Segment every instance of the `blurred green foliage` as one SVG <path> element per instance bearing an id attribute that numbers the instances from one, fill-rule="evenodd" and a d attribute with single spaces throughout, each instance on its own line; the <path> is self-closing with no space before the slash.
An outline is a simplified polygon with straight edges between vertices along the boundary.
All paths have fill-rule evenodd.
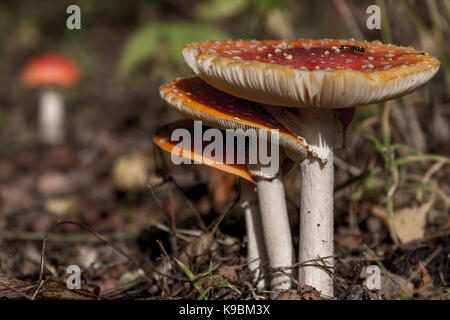
<path id="1" fill-rule="evenodd" d="M 195 7 L 195 12 L 197 17 L 203 20 L 228 19 L 232 17 L 246 8 L 249 4 L 249 0 L 212 0 L 210 1 L 202 2 Z"/>
<path id="2" fill-rule="evenodd" d="M 167 51 L 167 58 L 178 68 L 184 68 L 184 63 L 183 58 L 180 52 L 181 47 L 188 42 L 207 40 L 222 40 L 233 36 L 224 30 L 223 26 L 218 26 L 219 22 L 233 19 L 240 14 L 242 15 L 246 14 L 250 20 L 256 21 L 263 26 L 267 15 L 274 9 L 279 8 L 284 0 L 209 0 L 196 2 L 192 9 L 192 13 L 195 18 L 194 21 L 183 21 L 177 20 L 169 22 L 164 21 L 148 24 L 140 27 L 132 32 L 126 40 L 120 55 L 117 72 L 120 77 L 126 77 L 143 63 L 161 51 Z"/>
<path id="3" fill-rule="evenodd" d="M 125 76 L 131 73 L 134 69 L 153 55 L 160 49 L 165 50 L 161 46 L 161 41 L 165 42 L 168 48 L 167 57 L 180 66 L 184 62 L 180 50 L 183 45 L 189 42 L 205 40 L 222 40 L 228 38 L 227 34 L 219 29 L 204 25 L 185 22 L 174 22 L 172 23 L 162 23 L 146 25 L 134 31 L 125 43 L 119 62 L 118 72 L 120 76 Z"/>

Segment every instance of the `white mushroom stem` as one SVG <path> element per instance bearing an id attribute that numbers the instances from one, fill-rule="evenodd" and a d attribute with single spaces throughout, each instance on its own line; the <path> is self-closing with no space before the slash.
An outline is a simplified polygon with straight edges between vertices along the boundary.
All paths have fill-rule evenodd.
<path id="1" fill-rule="evenodd" d="M 267 109 L 269 113 L 306 144 L 311 154 L 307 159 L 300 163 L 301 175 L 300 226 L 299 249 L 299 262 L 310 265 L 315 264 L 319 266 L 299 266 L 299 281 L 304 284 L 309 285 L 320 291 L 323 296 L 333 297 L 333 271 L 334 263 L 333 224 L 334 220 L 333 203 L 334 176 L 333 157 L 333 149 L 342 147 L 344 135 L 344 126 L 337 118 L 339 112 L 331 109 L 305 108 L 298 111 L 294 114 L 286 109 L 275 110 Z"/>
<path id="2" fill-rule="evenodd" d="M 317 156 L 308 158 L 300 164 L 301 174 L 300 228 L 299 263 L 314 264 L 321 266 L 299 266 L 299 281 L 320 291 L 323 296 L 333 297 L 333 288 L 334 246 L 333 242 L 334 230 L 333 194 L 334 184 L 333 149 L 343 144 L 343 125 L 336 117 L 336 112 L 332 110 L 326 110 L 315 108 L 309 108 L 300 110 L 298 129 L 310 148 Z"/>
<path id="3" fill-rule="evenodd" d="M 333 174 L 334 170 L 333 165 L 333 154 L 331 151 L 326 159 L 327 163 L 323 165 L 317 160 L 308 159 L 300 164 L 301 174 L 300 229 L 300 233 L 299 262 L 311 265 L 316 264 L 332 268 L 335 260 L 331 257 L 334 255 L 333 234 Z M 300 282 L 313 287 L 320 291 L 322 295 L 332 297 L 333 295 L 333 281 L 332 272 L 328 272 L 320 267 L 312 266 L 300 266 L 299 273 L 299 280 Z"/>
<path id="4" fill-rule="evenodd" d="M 48 89 L 43 91 L 40 97 L 39 114 L 39 122 L 40 138 L 43 143 L 50 144 L 57 144 L 63 141 L 64 137 L 64 106 L 62 94 L 59 91 Z"/>
<path id="5" fill-rule="evenodd" d="M 273 179 L 259 178 L 257 181 L 257 188 L 262 225 L 264 232 L 267 253 L 270 267 L 274 268 L 292 266 L 294 259 L 294 253 L 286 204 L 284 188 L 281 178 L 278 176 Z M 291 288 L 291 280 L 289 276 L 280 272 L 276 272 L 272 277 L 270 284 L 271 288 L 277 290 L 285 290 Z M 285 273 L 290 274 L 293 270 L 286 270 Z"/>
<path id="6" fill-rule="evenodd" d="M 279 176 L 272 180 L 264 179 L 260 179 L 257 183 L 259 204 L 260 206 L 261 217 L 269 260 L 270 267 L 274 268 L 292 266 L 294 259 L 294 253 L 292 241 L 285 198 L 284 186 Z M 291 288 L 291 279 L 285 274 L 280 272 L 273 275 L 271 281 L 271 289 L 285 290 Z M 290 274 L 293 270 L 286 270 L 285 273 Z"/>
<path id="7" fill-rule="evenodd" d="M 240 193 L 241 205 L 244 209 L 246 228 L 246 232 L 248 241 L 247 248 L 247 256 L 248 268 L 253 274 L 253 278 L 256 280 L 264 273 L 267 256 L 260 213 L 258 203 L 258 198 L 255 185 L 243 179 L 240 179 Z M 262 290 L 265 286 L 265 280 L 263 279 L 257 283 L 257 288 Z"/>

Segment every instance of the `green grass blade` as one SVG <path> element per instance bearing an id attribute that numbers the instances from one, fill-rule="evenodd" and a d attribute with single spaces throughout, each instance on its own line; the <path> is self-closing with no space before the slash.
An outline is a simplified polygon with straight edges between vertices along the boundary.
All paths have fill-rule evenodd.
<path id="1" fill-rule="evenodd" d="M 241 295 L 241 294 L 238 288 L 234 285 L 226 281 L 221 280 L 214 277 L 211 277 L 211 281 L 212 280 L 220 286 L 225 288 L 229 288 L 234 291 Z"/>

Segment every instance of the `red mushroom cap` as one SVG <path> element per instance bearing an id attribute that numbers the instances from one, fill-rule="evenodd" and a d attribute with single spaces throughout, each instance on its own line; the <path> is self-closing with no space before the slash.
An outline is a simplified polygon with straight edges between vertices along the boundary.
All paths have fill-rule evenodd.
<path id="1" fill-rule="evenodd" d="M 186 61 L 196 74 L 208 83 L 218 89 L 242 98 L 263 103 L 282 106 L 305 107 L 341 108 L 367 104 L 388 100 L 407 94 L 431 79 L 438 70 L 440 63 L 436 58 L 424 52 L 417 51 L 410 47 L 401 47 L 376 41 L 336 40 L 327 39 L 317 40 L 299 39 L 301 40 L 269 40 L 265 41 L 249 40 L 210 41 L 189 43 L 182 50 Z"/>
<path id="2" fill-rule="evenodd" d="M 204 121 L 207 125 L 221 129 L 253 129 L 272 130 L 277 129 L 279 134 L 279 145 L 288 151 L 290 155 L 299 161 L 307 157 L 308 148 L 300 137 L 296 137 L 266 112 L 261 104 L 239 98 L 216 89 L 197 77 L 192 78 L 179 78 L 161 86 L 160 91 L 161 97 L 173 108 L 187 117 L 191 119 Z M 266 108 L 278 108 L 271 106 L 266 106 Z"/>
<path id="3" fill-rule="evenodd" d="M 73 63 L 61 55 L 57 54 L 48 54 L 39 56 L 33 59 L 24 67 L 21 78 L 24 85 L 30 87 L 50 86 L 65 87 L 71 86 L 77 82 L 79 78 L 79 70 Z"/>

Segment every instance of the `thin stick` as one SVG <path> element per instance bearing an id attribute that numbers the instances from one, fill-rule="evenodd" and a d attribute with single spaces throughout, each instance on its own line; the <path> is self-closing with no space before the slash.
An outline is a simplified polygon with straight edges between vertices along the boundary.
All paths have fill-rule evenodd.
<path id="1" fill-rule="evenodd" d="M 8 289 L 17 293 L 21 295 L 29 300 L 31 300 L 34 298 L 28 295 L 21 291 L 23 290 L 27 290 L 30 288 L 27 288 L 20 290 L 14 288 L 8 285 L 1 282 L 0 281 L 0 286 L 6 287 Z"/>
<path id="2" fill-rule="evenodd" d="M 0 239 L 12 240 L 25 241 L 42 241 L 46 233 L 40 232 L 16 231 L 0 231 Z M 48 236 L 48 240 L 60 242 L 96 242 L 100 240 L 95 237 L 85 233 L 65 234 L 57 233 L 59 234 L 52 234 Z M 111 241 L 118 240 L 128 240 L 135 239 L 138 233 L 108 233 L 104 234 L 104 238 Z"/>
<path id="3" fill-rule="evenodd" d="M 169 183 L 168 190 L 169 201 L 168 206 L 168 211 L 170 218 L 170 225 L 173 236 L 174 235 L 176 236 L 172 237 L 171 238 L 171 243 L 173 248 L 173 252 L 176 254 L 178 251 L 178 245 L 176 233 L 176 218 L 173 205 L 174 205 L 174 199 L 172 189 L 170 184 Z"/>

